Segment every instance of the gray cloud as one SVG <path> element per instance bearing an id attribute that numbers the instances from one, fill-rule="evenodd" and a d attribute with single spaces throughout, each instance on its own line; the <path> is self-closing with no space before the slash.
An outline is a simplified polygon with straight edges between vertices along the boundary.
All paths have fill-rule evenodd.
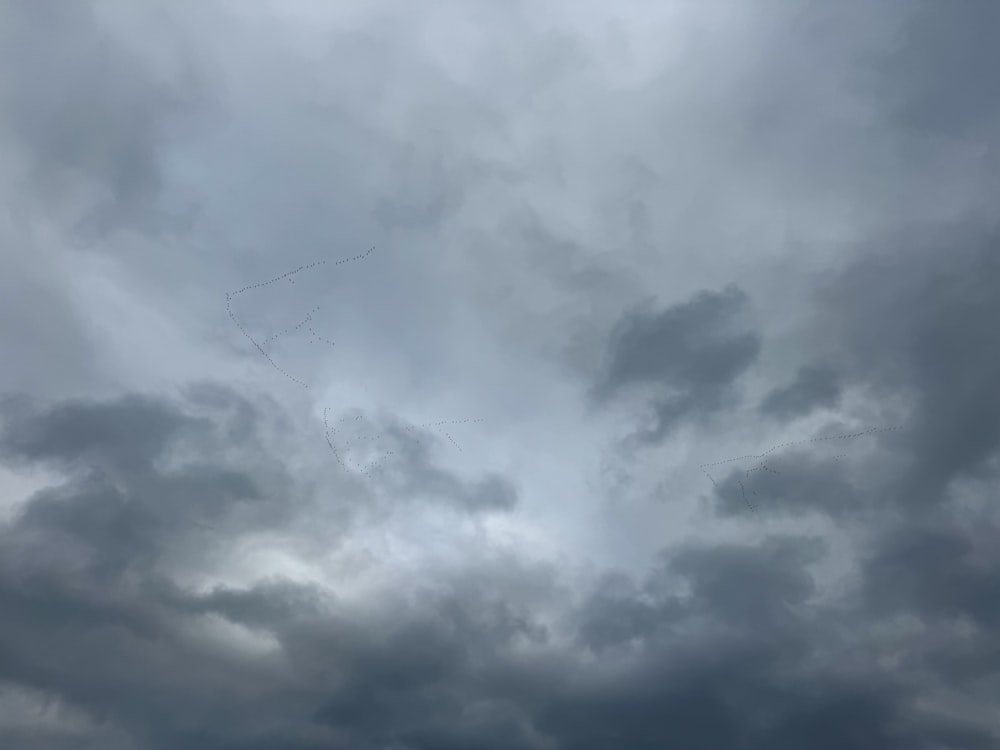
<path id="1" fill-rule="evenodd" d="M 174 404 L 140 396 L 129 396 L 110 403 L 77 401 L 31 411 L 22 404 L 19 415 L 6 419 L 0 443 L 0 453 L 8 465 L 25 467 L 48 466 L 67 478 L 65 482 L 39 491 L 22 511 L 10 533 L 22 544 L 46 557 L 50 548 L 92 571 L 98 578 L 117 577 L 129 569 L 154 567 L 179 536 L 202 537 L 216 524 L 224 525 L 243 509 L 264 513 L 257 523 L 278 521 L 284 513 L 280 504 L 260 504 L 264 492 L 283 486 L 286 492 L 295 484 L 288 475 L 267 475 L 268 465 L 260 464 L 253 470 L 226 464 L 224 437 L 216 431 L 224 425 L 178 409 Z M 171 468 L 172 455 L 181 447 L 203 452 Z"/>
<path id="2" fill-rule="evenodd" d="M 1000 372 L 991 322 L 999 313 L 994 292 L 1000 283 L 1000 267 L 995 259 L 993 230 L 968 227 L 915 228 L 886 239 L 883 247 L 865 254 L 835 273 L 825 273 L 813 280 L 817 308 L 805 331 L 819 342 L 823 357 L 836 361 L 844 381 L 871 396 L 874 405 L 863 417 L 868 424 L 856 431 L 833 419 L 813 436 L 814 445 L 793 444 L 773 451 L 763 459 L 747 459 L 725 476 L 719 489 L 727 507 L 738 513 L 739 478 L 767 493 L 778 507 L 791 499 L 799 510 L 811 508 L 838 516 L 877 503 L 935 512 L 950 499 L 958 481 L 988 481 L 996 472 L 995 462 L 1000 446 L 1000 408 L 993 383 Z M 772 411 L 795 403 L 806 381 L 800 372 L 795 384 L 770 391 L 761 406 Z M 869 427 L 879 430 L 897 424 L 899 430 L 862 435 Z M 823 444 L 823 435 L 848 437 Z"/>
<path id="3" fill-rule="evenodd" d="M 174 439 L 183 427 L 193 427 L 197 424 L 166 405 L 135 396 L 130 396 L 112 404 L 82 401 L 59 404 L 40 415 L 36 413 L 22 414 L 20 420 L 7 422 L 0 449 L 10 459 L 32 462 L 49 461 L 64 465 L 83 463 L 88 466 L 100 466 L 120 470 L 141 469 L 163 450 L 169 440 Z"/>
<path id="4" fill-rule="evenodd" d="M 0 336 L 8 356 L 0 381 L 0 388 L 21 391 L 31 388 L 35 391 L 69 393 L 80 387 L 91 387 L 99 379 L 95 359 L 95 341 L 78 316 L 78 312 L 40 261 L 42 249 L 19 232 L 2 232 L 1 236 L 8 251 L 10 260 L 4 262 L 4 273 L 0 275 Z"/>
<path id="5" fill-rule="evenodd" d="M 890 49 L 881 62 L 883 76 L 897 84 L 895 92 L 886 91 L 893 106 L 892 113 L 904 127 L 947 137 L 981 139 L 996 127 L 998 111 L 996 103 L 1000 94 L 996 80 L 986 72 L 1000 64 L 1000 57 L 992 44 L 986 42 L 987 30 L 1000 21 L 997 6 L 988 2 L 972 2 L 964 14 L 953 13 L 933 3 L 920 4 L 913 15 L 900 29 L 900 44 Z"/>
<path id="6" fill-rule="evenodd" d="M 274 10 L 231 3 L 137 7 L 94 3 L 0 2 L 1 195 L 11 208 L 0 223 L 0 351 L 0 420 L 0 745 L 13 747 L 399 749 L 670 747 L 956 749 L 997 747 L 997 526 L 992 509 L 1000 457 L 1000 361 L 994 356 L 1000 282 L 992 208 L 1000 194 L 989 3 L 844 5 L 784 0 L 761 8 L 626 3 L 611 14 L 582 14 L 568 5 L 432 3 L 415 13 L 383 2 Z M 264 340 L 321 304 L 312 322 L 337 347 L 317 347 L 290 335 L 272 343 L 281 366 L 310 383 L 308 393 L 270 368 L 226 316 L 224 293 L 311 262 L 353 256 L 376 244 L 371 259 L 239 297 L 239 319 Z M 366 434 L 344 450 L 345 470 L 322 440 L 325 408 Z M 487 418 L 450 436 L 417 425 L 470 415 Z M 755 456 L 773 446 L 763 469 L 751 458 L 717 464 L 708 483 L 698 464 L 727 456 Z M 622 423 L 638 439 L 609 449 Z"/>
<path id="7" fill-rule="evenodd" d="M 816 408 L 836 406 L 842 391 L 833 368 L 817 366 L 803 366 L 799 370 L 794 381 L 788 385 L 772 390 L 761 403 L 760 410 L 766 415 L 787 419 L 804 415 Z"/>
<path id="8" fill-rule="evenodd" d="M 26 159 L 27 176 L 40 200 L 76 212 L 82 202 L 84 213 L 75 215 L 79 229 L 101 233 L 120 227 L 164 228 L 177 221 L 157 204 L 163 185 L 160 149 L 169 135 L 170 120 L 191 110 L 201 97 L 203 83 L 192 66 L 165 74 L 121 40 L 108 22 L 109 3 L 86 1 L 67 8 L 47 0 L 35 3 L 7 2 L 0 11 L 4 20 L 3 64 L 6 72 L 0 103 L 11 136 Z M 169 14 L 161 13 L 159 28 L 166 33 L 173 29 Z"/>
<path id="9" fill-rule="evenodd" d="M 369 473 L 376 484 L 394 497 L 438 502 L 469 511 L 511 511 L 517 506 L 518 491 L 510 480 L 494 472 L 476 481 L 463 479 L 436 463 L 432 448 L 435 444 L 446 445 L 447 433 L 436 432 L 431 428 L 421 428 L 391 420 L 379 424 L 377 419 L 368 431 L 386 457 L 374 463 Z M 363 435 L 365 422 L 360 422 L 363 426 L 359 429 Z"/>
<path id="10" fill-rule="evenodd" d="M 995 631 L 1000 614 L 997 604 L 997 594 L 1000 590 L 1000 578 L 995 569 L 995 545 L 1000 528 L 984 519 L 974 534 L 953 525 L 901 524 L 888 532 L 868 562 L 867 594 L 873 607 L 905 612 L 919 612 L 923 617 L 937 619 L 968 618 L 985 632 Z"/>
<path id="11" fill-rule="evenodd" d="M 1000 402 L 993 384 L 1000 372 L 992 320 L 1000 313 L 995 292 L 1000 281 L 994 229 L 967 227 L 916 228 L 887 239 L 887 249 L 873 254 L 842 272 L 822 293 L 824 309 L 829 311 L 825 330 L 832 351 L 850 372 L 881 397 L 899 394 L 913 403 L 914 413 L 908 418 L 910 442 L 905 484 L 901 488 L 911 501 L 937 502 L 953 480 L 981 475 L 1000 446 Z"/>
<path id="12" fill-rule="evenodd" d="M 995 572 L 996 524 L 990 513 L 990 487 L 995 483 L 1000 440 L 996 427 L 994 335 L 988 322 L 996 317 L 997 268 L 992 229 L 969 222 L 964 226 L 915 227 L 884 239 L 880 248 L 863 254 L 846 268 L 820 278 L 815 335 L 822 334 L 824 356 L 835 359 L 848 380 L 871 394 L 875 404 L 868 418 L 903 421 L 900 431 L 835 441 L 838 457 L 802 445 L 776 451 L 765 460 L 774 471 L 744 475 L 744 469 L 733 469 L 712 489 L 719 511 L 727 515 L 743 512 L 741 491 L 750 493 L 759 513 L 771 516 L 818 514 L 834 521 L 862 541 L 857 615 L 871 622 L 899 622 L 899 618 L 918 618 L 909 638 L 914 648 L 896 661 L 899 673 L 925 674 L 926 664 L 965 701 L 980 702 L 987 669 L 977 668 L 969 659 L 970 649 L 986 655 L 996 652 L 994 601 L 1000 580 Z M 979 742 L 957 723 L 941 741 L 958 747 Z M 818 434 L 847 432 L 830 425 Z"/>
<path id="13" fill-rule="evenodd" d="M 839 652 L 855 649 L 860 627 L 848 639 L 826 617 L 807 568 L 822 558 L 822 549 L 806 540 L 776 539 L 761 545 L 695 545 L 669 552 L 639 587 L 622 575 L 595 592 L 578 621 L 580 643 L 600 656 L 596 663 L 554 644 L 532 613 L 542 600 L 561 600 L 550 574 L 510 562 L 437 581 L 413 581 L 419 597 L 410 604 L 393 597 L 366 612 L 317 587 L 278 579 L 241 588 L 217 587 L 201 594 L 170 580 L 169 554 L 188 532 L 123 509 L 141 498 L 120 496 L 110 511 L 100 493 L 78 489 L 57 501 L 76 510 L 73 517 L 51 512 L 55 498 L 44 492 L 5 533 L 0 583 L 5 609 L 0 667 L 7 679 L 51 694 L 118 727 L 139 747 L 320 747 L 339 741 L 358 746 L 448 747 L 464 744 L 497 748 L 599 747 L 611 740 L 646 748 L 683 737 L 689 746 L 797 747 L 808 741 L 835 748 L 847 740 L 861 747 L 988 747 L 995 737 L 920 711 L 908 696 L 915 673 L 885 670 L 866 657 L 860 674 L 838 674 Z M 192 636 L 208 614 L 272 637 L 281 649 L 252 655 L 208 649 Z M 135 401 L 136 408 L 161 417 L 149 430 L 160 437 L 141 443 L 155 453 L 184 426 L 184 418 L 163 419 L 164 408 Z M 84 545 L 110 569 L 38 552 L 58 539 L 63 556 Z M 71 440 L 48 453 L 20 447 L 18 456 L 78 455 L 80 445 Z M 43 415 L 37 433 L 65 422 L 66 408 Z M 115 441 L 96 429 L 93 455 Z M 114 520 L 115 535 L 93 533 L 100 520 Z"/>
<path id="14" fill-rule="evenodd" d="M 850 742 L 862 747 L 990 746 L 991 739 L 945 719 L 924 715 L 910 703 L 908 681 L 917 679 L 918 671 L 892 673 L 876 667 L 874 660 L 844 669 L 836 663 L 851 649 L 834 624 L 841 617 L 812 600 L 814 589 L 805 565 L 818 561 L 817 550 L 797 540 L 772 540 L 761 547 L 690 548 L 669 556 L 661 570 L 653 571 L 641 589 L 620 580 L 613 603 L 602 594 L 587 605 L 590 612 L 627 612 L 629 607 L 659 613 L 657 617 L 633 619 L 631 632 L 620 631 L 622 656 L 633 649 L 627 663 L 636 667 L 629 682 L 606 687 L 587 687 L 557 701 L 545 719 L 568 735 L 567 747 L 597 747 L 614 740 L 636 747 L 655 747 L 672 737 L 694 747 L 738 746 L 788 748 L 805 744 L 834 748 Z M 815 659 L 808 670 L 795 669 L 807 652 Z M 680 594 L 685 578 L 690 594 Z M 594 631 L 583 630 L 589 644 Z M 595 644 L 607 648 L 606 638 Z"/>
<path id="15" fill-rule="evenodd" d="M 231 534 L 281 523 L 295 508 L 302 491 L 288 474 L 273 474 L 254 457 L 253 446 L 267 439 L 260 408 L 213 384 L 191 387 L 192 400 L 185 411 L 166 401 L 133 395 L 113 402 L 71 402 L 46 408 L 10 399 L 0 450 L 5 462 L 23 467 L 47 463 L 65 473 L 66 482 L 38 491 L 4 530 L 2 599 L 7 606 L 0 670 L 6 679 L 58 695 L 87 712 L 120 717 L 129 732 L 153 733 L 144 740 L 155 745 L 183 740 L 195 748 L 219 742 L 257 742 L 218 735 L 219 729 L 184 729 L 183 722 L 202 722 L 191 713 L 178 724 L 156 722 L 142 683 L 168 701 L 182 700 L 189 679 L 202 680 L 206 666 L 182 634 L 185 621 L 211 614 L 285 640 L 290 654 L 319 647 L 333 657 L 324 623 L 337 621 L 336 602 L 320 589 L 280 580 L 241 590 L 221 588 L 200 595 L 173 584 L 169 573 L 185 558 L 201 555 L 197 545 L 212 538 L 201 519 Z M 475 601 L 442 592 L 441 606 L 450 608 L 459 632 L 448 636 L 449 623 L 406 624 L 383 645 L 377 638 L 365 647 L 367 626 L 348 620 L 341 625 L 343 638 L 355 639 L 355 647 L 337 646 L 338 659 L 352 659 L 356 685 L 344 688 L 354 701 L 365 699 L 362 683 L 394 684 L 409 669 L 418 682 L 432 677 L 434 664 L 419 654 L 440 641 L 445 668 L 467 647 L 465 633 L 483 632 L 484 646 L 531 631 L 527 613 L 518 614 L 501 600 L 483 603 L 489 609 L 480 615 Z M 220 655 L 220 673 L 191 695 L 200 701 L 226 683 L 229 695 L 217 709 L 233 711 L 235 705 L 284 688 L 274 665 L 230 662 Z M 64 655 L 86 648 L 85 678 L 43 645 L 59 631 L 67 637 Z M 260 667 L 277 683 L 241 691 L 236 685 Z M 324 678 L 303 663 L 310 692 L 317 703 L 322 700 Z M 195 447 L 197 458 L 167 469 L 171 455 L 188 452 Z M 288 725 L 274 739 L 295 748 L 294 727 Z M 394 663 L 409 650 L 416 660 L 411 667 Z M 355 715 L 358 731 L 377 725 Z M 258 513 L 256 521 L 238 517 L 246 509 Z M 252 728 L 266 738 L 270 728 Z M 191 702 L 185 712 L 200 710 Z"/>
<path id="16" fill-rule="evenodd" d="M 746 294 L 734 286 L 719 292 L 703 292 L 690 300 L 660 311 L 645 308 L 628 312 L 618 324 L 609 344 L 608 364 L 594 391 L 596 399 L 607 400 L 635 386 L 649 386 L 654 394 L 657 422 L 646 437 L 651 440 L 660 439 L 675 421 L 691 414 L 705 414 L 720 409 L 731 394 L 732 383 L 754 362 L 760 348 L 759 338 L 755 333 L 740 331 L 733 323 L 745 309 L 748 300 Z"/>
<path id="17" fill-rule="evenodd" d="M 882 505 L 879 462 L 888 460 L 883 447 L 879 445 L 878 435 L 854 438 L 853 443 L 837 441 L 836 448 L 847 452 L 833 455 L 829 452 L 819 454 L 800 448 L 779 450 L 764 459 L 750 459 L 737 469 L 724 465 L 725 473 L 718 474 L 713 490 L 717 512 L 725 516 L 744 515 L 750 506 L 756 510 L 764 509 L 769 514 L 800 516 L 817 513 L 842 521 L 849 519 L 859 522 Z"/>

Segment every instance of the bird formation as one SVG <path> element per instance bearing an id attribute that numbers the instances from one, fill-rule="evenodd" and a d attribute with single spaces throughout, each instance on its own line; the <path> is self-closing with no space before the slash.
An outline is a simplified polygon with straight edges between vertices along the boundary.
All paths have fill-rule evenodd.
<path id="1" fill-rule="evenodd" d="M 894 431 L 902 427 L 897 425 L 888 427 L 872 428 L 859 432 L 830 436 L 816 437 L 782 443 L 771 447 L 765 452 L 758 454 L 748 454 L 718 461 L 701 464 L 699 468 L 704 468 L 722 465 L 750 459 L 760 459 L 780 449 L 793 446 L 824 441 L 855 438 L 882 432 Z"/>
<path id="2" fill-rule="evenodd" d="M 308 384 L 292 375 L 285 370 L 274 361 L 263 348 L 242 325 L 235 316 L 231 308 L 231 303 L 232 295 L 227 292 L 226 301 L 227 313 L 233 322 L 241 332 L 251 343 L 270 365 L 274 369 L 291 381 L 304 388 L 308 388 Z"/>
<path id="3" fill-rule="evenodd" d="M 358 473 L 370 479 L 376 467 L 396 452 L 392 450 L 382 451 L 378 457 L 369 461 L 352 460 L 352 452 L 367 458 L 373 451 L 378 452 L 378 447 L 374 441 L 380 436 L 359 434 L 356 429 L 351 435 L 351 427 L 355 427 L 362 419 L 362 415 L 355 415 L 353 420 L 342 419 L 340 424 L 331 427 L 329 416 L 330 407 L 325 407 L 323 416 L 326 441 L 338 464 L 344 472 L 352 473 L 347 462 L 357 464 Z M 335 438 L 339 433 L 343 438 Z"/>
<path id="4" fill-rule="evenodd" d="M 339 452 L 333 444 L 330 438 L 331 430 L 328 419 L 328 407 L 324 407 L 324 417 L 325 438 L 328 445 L 339 465 L 346 471 L 346 468 L 340 456 Z"/>
<path id="5" fill-rule="evenodd" d="M 373 246 L 363 253 L 335 261 L 321 260 L 299 266 L 269 280 L 247 285 L 233 292 L 226 292 L 226 307 L 228 315 L 235 325 L 267 362 L 270 366 L 289 380 L 308 390 L 309 385 L 301 379 L 293 375 L 276 363 L 264 347 L 272 343 L 278 338 L 300 331 L 304 326 L 311 335 L 310 342 L 320 342 L 335 346 L 333 341 L 317 333 L 313 327 L 313 314 L 320 310 L 318 305 L 308 312 L 303 320 L 296 324 L 269 336 L 260 344 L 237 318 L 232 308 L 232 300 L 238 296 L 252 291 L 259 290 L 282 281 L 295 282 L 293 277 L 302 272 L 328 264 L 334 267 L 366 259 L 375 248 Z"/>
<path id="6" fill-rule="evenodd" d="M 754 508 L 747 498 L 744 485 L 742 481 L 738 479 L 741 490 L 742 496 L 744 500 L 751 512 L 756 512 Z"/>
<path id="7" fill-rule="evenodd" d="M 319 304 L 306 314 L 305 318 L 298 323 L 282 330 L 268 337 L 262 342 L 262 346 L 266 346 L 282 336 L 297 332 L 304 326 L 308 326 L 312 321 L 312 315 L 320 309 Z M 308 330 L 312 331 L 311 326 Z"/>
<path id="8" fill-rule="evenodd" d="M 760 454 L 749 454 L 702 464 L 698 466 L 715 487 L 719 485 L 709 472 L 709 468 L 727 465 L 750 460 L 756 460 L 757 464 L 744 470 L 744 478 L 749 479 L 751 473 L 762 471 L 775 474 L 781 473 L 768 466 L 765 459 L 776 451 L 794 446 L 838 440 L 847 440 L 901 429 L 901 425 L 883 427 L 875 427 L 856 432 L 834 435 L 809 438 L 781 443 L 773 446 Z M 739 482 L 743 498 L 752 511 L 754 510 L 746 495 L 745 488 L 742 478 Z M 839 460 L 847 457 L 846 452 L 834 456 L 832 460 Z"/>
<path id="9" fill-rule="evenodd" d="M 481 418 L 467 418 L 456 420 L 445 420 L 423 424 L 418 427 L 424 431 L 432 431 L 445 426 L 457 426 L 461 425 L 482 423 L 485 420 Z M 448 431 L 442 429 L 440 431 L 444 436 L 460 452 L 464 452 L 461 447 Z M 411 431 L 418 428 L 414 427 L 407 427 L 406 430 Z"/>
<path id="10" fill-rule="evenodd" d="M 778 474 L 781 473 L 769 467 L 764 464 L 759 465 L 746 470 L 746 478 L 748 478 L 752 472 L 759 471 L 766 471 L 770 473 Z"/>
<path id="11" fill-rule="evenodd" d="M 888 427 L 870 428 L 863 431 L 838 435 L 817 437 L 810 438 L 778 444 L 759 454 L 749 454 L 702 464 L 698 467 L 703 469 L 711 467 L 733 463 L 750 459 L 761 459 L 780 449 L 805 444 L 832 440 L 849 439 L 884 432 L 893 431 L 901 428 L 901 426 L 892 426 Z M 758 467 L 764 466 L 761 462 Z"/>
<path id="12" fill-rule="evenodd" d="M 458 426 L 468 424 L 476 424 L 485 421 L 481 418 L 466 418 L 457 420 L 444 420 L 426 423 L 418 426 L 410 426 L 404 429 L 409 432 L 418 429 L 424 431 L 434 431 L 441 427 L 450 426 Z M 461 452 L 463 452 L 462 448 L 454 439 L 448 431 L 441 429 L 440 432 Z"/>
<path id="13" fill-rule="evenodd" d="M 326 265 L 329 261 L 325 259 L 308 264 L 302 265 L 292 270 L 266 281 L 248 285 L 232 293 L 231 296 L 236 296 L 245 292 L 259 289 L 290 278 L 299 273 L 319 266 Z M 338 260 L 332 263 L 333 267 L 364 259 L 375 249 L 374 246 L 365 252 L 351 257 Z"/>
<path id="14" fill-rule="evenodd" d="M 485 420 L 481 418 L 465 418 L 467 419 L 455 420 L 447 420 L 425 423 L 419 427 L 423 428 L 431 428 L 443 426 L 470 424 L 484 422 Z"/>
<path id="15" fill-rule="evenodd" d="M 374 246 L 362 253 L 335 261 L 321 260 L 300 266 L 267 280 L 247 285 L 233 292 L 226 293 L 226 307 L 229 317 L 242 334 L 273 369 L 298 386 L 308 389 L 309 385 L 303 380 L 293 375 L 276 362 L 271 352 L 273 344 L 279 339 L 306 331 L 310 336 L 310 343 L 319 343 L 334 347 L 336 342 L 316 332 L 314 316 L 320 309 L 319 304 L 309 310 L 301 320 L 258 341 L 238 319 L 233 309 L 233 300 L 240 295 L 259 290 L 284 281 L 294 284 L 296 275 L 323 266 L 335 267 L 365 259 L 375 250 Z M 359 434 L 361 414 L 332 426 L 328 406 L 323 413 L 325 440 L 338 465 L 345 471 L 350 471 L 348 464 L 357 464 L 359 473 L 370 478 L 379 465 L 395 454 L 394 450 L 379 450 L 380 434 Z M 403 428 L 407 432 L 420 431 L 416 436 L 419 440 L 429 431 L 440 431 L 451 444 L 461 452 L 462 448 L 450 433 L 440 428 L 484 422 L 476 417 L 456 420 L 442 420 Z M 374 454 L 378 455 L 370 460 L 357 460 Z"/>

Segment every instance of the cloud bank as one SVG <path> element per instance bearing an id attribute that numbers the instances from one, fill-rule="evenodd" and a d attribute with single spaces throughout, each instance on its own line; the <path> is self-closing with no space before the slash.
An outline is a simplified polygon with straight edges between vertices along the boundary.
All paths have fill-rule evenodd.
<path id="1" fill-rule="evenodd" d="M 1000 462 L 1000 235 L 991 211 L 1000 195 L 993 3 L 830 5 L 795 0 L 717 5 L 430 2 L 418 11 L 393 3 L 65 3 L 5 1 L 0 14 L 0 340 L 0 746 L 21 748 L 371 750 L 658 748 L 996 748 L 999 744 L 1000 521 L 995 504 Z"/>

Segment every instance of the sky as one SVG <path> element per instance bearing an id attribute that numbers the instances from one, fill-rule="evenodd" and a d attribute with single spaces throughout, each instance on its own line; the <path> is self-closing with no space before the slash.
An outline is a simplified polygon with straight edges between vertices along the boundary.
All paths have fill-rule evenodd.
<path id="1" fill-rule="evenodd" d="M 385 750 L 794 749 L 975 750 L 1000 747 L 1000 557 L 1000 231 L 994 213 L 1000 194 L 1000 6 L 993 2 L 593 1 L 198 0 L 0 0 L 0 745 L 27 750 Z"/>

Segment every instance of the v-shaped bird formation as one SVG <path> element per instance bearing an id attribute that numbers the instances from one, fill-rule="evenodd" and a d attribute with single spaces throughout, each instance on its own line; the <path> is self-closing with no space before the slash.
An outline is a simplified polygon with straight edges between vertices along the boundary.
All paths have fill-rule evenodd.
<path id="1" fill-rule="evenodd" d="M 308 333 L 310 343 L 335 348 L 336 342 L 316 331 L 315 315 L 320 311 L 320 305 L 314 306 L 298 321 L 264 337 L 254 336 L 234 311 L 234 300 L 241 296 L 285 281 L 294 284 L 294 278 L 301 273 L 325 266 L 332 268 L 365 260 L 376 249 L 372 246 L 366 252 L 337 260 L 321 260 L 299 266 L 267 280 L 247 285 L 233 292 L 226 293 L 226 310 L 231 321 L 268 365 L 289 381 L 307 390 L 310 385 L 303 379 L 291 373 L 275 359 L 273 345 L 280 339 Z M 324 438 L 338 466 L 346 472 L 371 478 L 376 470 L 397 453 L 383 430 L 378 432 L 370 420 L 355 412 L 353 417 L 342 415 L 334 422 L 330 408 L 326 407 L 323 412 Z M 468 418 L 453 420 L 445 420 L 419 425 L 410 425 L 402 429 L 413 439 L 421 440 L 439 431 L 460 453 L 463 449 L 450 433 L 442 428 L 483 422 L 483 419 Z"/>

